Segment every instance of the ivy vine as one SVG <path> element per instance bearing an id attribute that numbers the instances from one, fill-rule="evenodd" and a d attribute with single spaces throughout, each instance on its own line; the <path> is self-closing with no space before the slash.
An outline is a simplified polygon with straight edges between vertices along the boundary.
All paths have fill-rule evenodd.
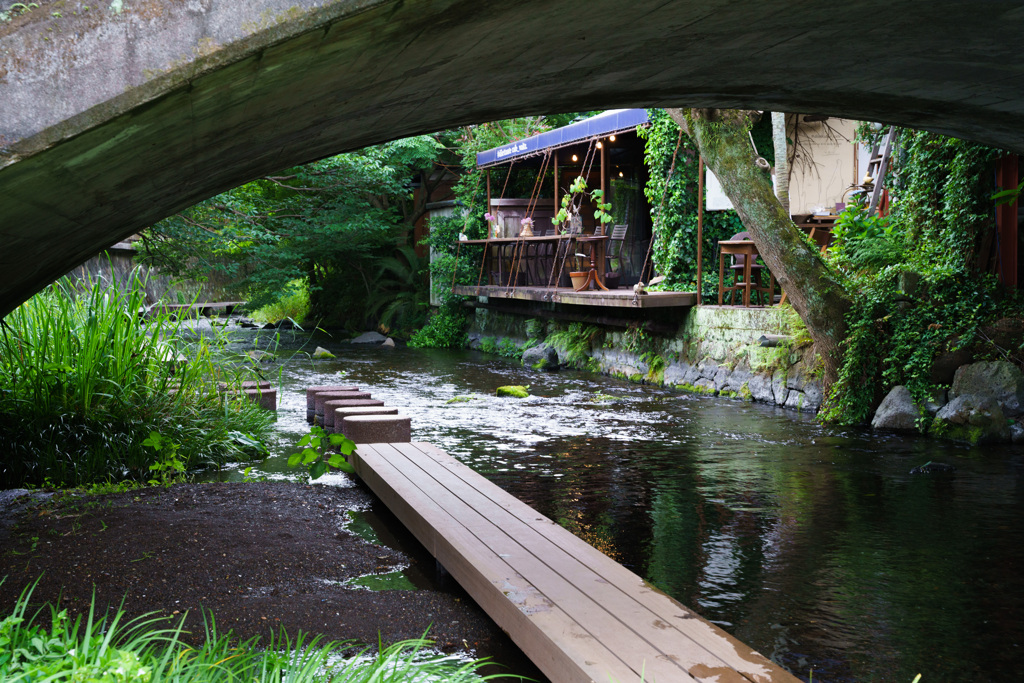
<path id="1" fill-rule="evenodd" d="M 970 348 L 978 357 L 1007 355 L 1007 350 L 994 348 L 982 333 L 982 327 L 1000 317 L 1023 314 L 1020 296 L 999 285 L 988 259 L 995 228 L 992 212 L 992 164 L 1003 152 L 979 144 L 926 132 L 901 130 L 890 185 L 892 211 L 885 230 L 861 230 L 854 241 L 839 231 L 837 248 L 830 251 L 847 275 L 854 297 L 838 380 L 832 387 L 823 419 L 849 425 L 868 420 L 875 405 L 893 386 L 905 384 L 919 405 L 926 405 L 942 387 L 936 385 L 932 367 L 939 355 Z M 870 248 L 870 241 L 889 242 L 885 249 Z M 920 427 L 926 427 L 927 418 L 923 413 Z"/>
<path id="2" fill-rule="evenodd" d="M 673 290 L 693 291 L 696 285 L 697 259 L 698 163 L 698 155 L 695 146 L 688 136 L 684 135 L 681 140 L 672 177 L 668 178 L 679 135 L 679 127 L 662 109 L 649 110 L 650 126 L 637 132 L 645 139 L 645 161 L 650 173 L 644 192 L 652 208 L 652 220 L 655 226 L 652 257 L 656 272 L 666 277 L 661 288 Z M 734 210 L 704 212 L 703 234 L 704 271 L 710 271 L 717 253 L 717 242 L 744 230 L 738 215 Z M 716 281 L 709 277 L 704 277 L 704 296 L 709 296 L 716 291 Z"/>

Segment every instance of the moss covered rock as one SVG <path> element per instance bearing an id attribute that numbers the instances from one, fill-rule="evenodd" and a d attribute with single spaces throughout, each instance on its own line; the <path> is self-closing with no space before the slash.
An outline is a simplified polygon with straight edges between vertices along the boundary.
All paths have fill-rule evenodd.
<path id="1" fill-rule="evenodd" d="M 518 398 L 525 398 L 530 395 L 527 386 L 517 385 L 509 385 L 498 387 L 495 394 L 500 397 L 507 396 Z"/>

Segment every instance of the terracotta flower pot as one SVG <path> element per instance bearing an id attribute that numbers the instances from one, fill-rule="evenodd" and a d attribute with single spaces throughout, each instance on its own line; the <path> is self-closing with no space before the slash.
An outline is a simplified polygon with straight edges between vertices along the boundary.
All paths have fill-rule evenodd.
<path id="1" fill-rule="evenodd" d="M 589 271 L 572 271 L 569 273 L 572 283 L 573 289 L 579 290 L 588 279 Z"/>

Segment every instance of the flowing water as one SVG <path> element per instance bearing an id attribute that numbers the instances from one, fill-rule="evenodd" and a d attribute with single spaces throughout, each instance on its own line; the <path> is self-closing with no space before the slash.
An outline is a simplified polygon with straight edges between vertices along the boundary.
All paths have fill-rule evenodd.
<path id="1" fill-rule="evenodd" d="M 413 438 L 435 444 L 805 680 L 824 681 L 909 681 L 922 672 L 922 682 L 1017 680 L 1024 669 L 1024 459 L 1018 447 L 973 448 L 914 438 L 822 427 L 809 418 L 769 406 L 683 394 L 582 373 L 540 374 L 518 367 L 516 363 L 476 352 L 366 348 L 314 340 L 338 353 L 337 359 L 312 362 L 304 351 L 291 355 L 303 338 L 281 346 L 278 455 L 254 468 L 268 476 L 285 476 L 287 447 L 305 432 L 305 385 L 355 383 L 412 418 Z M 530 399 L 496 398 L 493 390 L 504 384 L 531 384 Z M 931 460 L 956 466 L 954 474 L 910 475 L 910 470 Z"/>

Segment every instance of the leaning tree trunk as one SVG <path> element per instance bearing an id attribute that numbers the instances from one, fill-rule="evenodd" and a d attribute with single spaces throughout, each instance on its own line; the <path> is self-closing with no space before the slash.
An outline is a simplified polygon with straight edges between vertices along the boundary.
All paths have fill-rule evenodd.
<path id="1" fill-rule="evenodd" d="M 749 128 L 759 115 L 756 111 L 704 109 L 668 109 L 668 113 L 681 125 L 694 141 L 707 166 L 714 172 L 756 245 L 760 256 L 787 294 L 790 302 L 806 326 L 824 365 L 824 384 L 828 387 L 836 378 L 840 360 L 840 344 L 846 335 L 845 315 L 852 303 L 840 283 L 828 269 L 818 250 L 810 245 L 775 196 L 769 177 L 756 163 L 757 158 L 749 136 Z"/>

